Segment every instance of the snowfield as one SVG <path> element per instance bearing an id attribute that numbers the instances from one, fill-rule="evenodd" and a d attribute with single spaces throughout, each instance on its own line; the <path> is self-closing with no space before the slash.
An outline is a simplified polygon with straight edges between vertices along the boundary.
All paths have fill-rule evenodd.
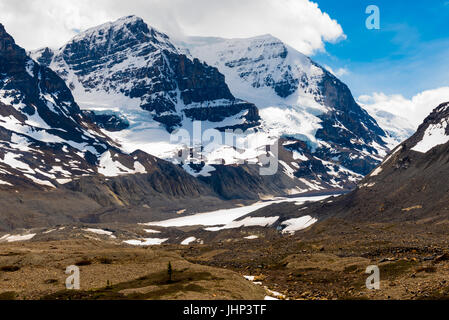
<path id="1" fill-rule="evenodd" d="M 243 227 L 259 226 L 264 227 L 270 226 L 274 224 L 279 218 L 278 216 L 273 216 L 275 217 L 247 217 L 242 220 L 237 221 L 233 221 L 221 227 L 215 227 L 205 228 L 206 231 L 218 231 L 227 229 L 231 229 Z"/>
<path id="2" fill-rule="evenodd" d="M 128 168 L 118 161 L 114 161 L 110 151 L 106 151 L 100 158 L 100 163 L 97 171 L 107 177 L 112 177 L 120 175 L 127 174 L 146 173 L 144 166 L 140 162 L 136 161 L 134 163 L 134 169 Z"/>
<path id="3" fill-rule="evenodd" d="M 26 241 L 31 239 L 37 234 L 33 233 L 31 234 L 17 235 L 13 235 L 7 234 L 3 236 L 0 238 L 0 242 L 11 242 Z"/>
<path id="4" fill-rule="evenodd" d="M 181 245 L 188 245 L 193 242 L 197 240 L 196 237 L 192 237 L 194 236 L 187 238 L 181 242 Z"/>
<path id="5" fill-rule="evenodd" d="M 271 201 L 261 202 L 248 206 L 229 209 L 223 209 L 211 212 L 204 213 L 200 213 L 188 216 L 161 221 L 144 223 L 143 225 L 149 226 L 170 227 L 201 226 L 208 227 L 204 229 L 213 232 L 228 229 L 253 226 L 269 226 L 276 222 L 279 218 L 278 216 L 270 217 L 245 217 L 243 220 L 237 221 L 236 220 L 255 211 L 272 204 L 286 202 L 293 202 L 298 205 L 300 205 L 308 201 L 314 202 L 323 200 L 332 196 L 327 195 L 325 196 L 297 197 L 298 198 L 281 198 Z M 293 231 L 300 230 L 301 227 L 305 228 L 317 221 L 312 218 L 299 221 L 292 221 L 291 225 L 288 225 L 289 230 Z"/>
<path id="6" fill-rule="evenodd" d="M 111 237 L 112 238 L 116 238 L 113 234 L 113 232 L 101 229 L 89 228 L 85 229 L 84 230 L 84 231 L 101 235 L 107 235 Z"/>
<path id="7" fill-rule="evenodd" d="M 168 238 L 163 239 L 157 238 L 144 238 L 146 239 L 128 240 L 122 241 L 125 243 L 130 245 L 141 246 L 145 246 L 160 245 L 168 240 Z"/>
<path id="8" fill-rule="evenodd" d="M 446 144 L 449 140 L 449 135 L 446 135 L 447 122 L 443 122 L 436 124 L 431 124 L 426 130 L 423 139 L 418 143 L 410 150 L 412 150 L 423 153 L 426 153 L 436 146 Z"/>
<path id="9" fill-rule="evenodd" d="M 283 231 L 283 233 L 293 233 L 307 228 L 317 222 L 318 220 L 312 217 L 307 215 L 308 216 L 299 217 L 301 218 L 292 219 L 282 222 L 282 225 L 286 225 L 287 226 Z"/>

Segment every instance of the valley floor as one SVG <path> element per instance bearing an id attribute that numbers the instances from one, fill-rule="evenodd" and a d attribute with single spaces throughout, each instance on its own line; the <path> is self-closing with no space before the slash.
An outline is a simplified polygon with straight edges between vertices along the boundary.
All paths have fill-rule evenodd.
<path id="1" fill-rule="evenodd" d="M 291 299 L 303 299 L 307 300 L 326 299 L 449 299 L 449 256 L 447 232 L 447 223 L 435 226 L 408 224 L 350 224 L 343 221 L 330 220 L 317 224 L 305 231 L 292 236 L 279 236 L 273 232 L 251 241 L 222 241 L 218 247 L 210 245 L 185 250 L 183 257 L 192 262 L 229 269 L 244 274 L 255 276 L 255 280 Z M 369 265 L 377 265 L 380 270 L 380 290 L 367 290 L 365 283 L 369 275 L 364 272 Z M 251 232 L 261 235 L 264 231 L 255 229 Z"/>
<path id="2" fill-rule="evenodd" d="M 138 247 L 127 245 L 109 235 L 89 232 L 68 228 L 45 239 L 32 239 L 28 242 L 0 243 L 0 297 L 6 299 L 210 299 L 263 299 L 268 295 L 279 298 L 312 300 L 323 299 L 449 299 L 449 240 L 447 236 L 447 222 L 432 226 L 424 224 L 350 224 L 343 221 L 328 220 L 293 235 L 282 234 L 272 228 L 253 227 L 230 229 L 210 233 L 210 237 L 204 239 L 204 243 L 178 244 L 166 244 L 148 247 Z M 77 264 L 81 271 L 81 291 L 65 291 L 65 267 Z M 368 290 L 365 285 L 366 278 L 365 269 L 370 265 L 376 265 L 380 268 L 381 290 Z M 166 273 L 169 260 L 173 267 L 173 278 L 170 282 Z M 132 227 L 123 225 L 120 237 L 131 234 Z"/>
<path id="3" fill-rule="evenodd" d="M 42 242 L 18 243 L 0 246 L 0 298 L 5 299 L 169 299 L 263 299 L 266 295 L 265 290 L 250 283 L 234 272 L 191 263 L 182 258 L 174 251 L 161 248 L 133 248 L 91 239 L 73 239 L 71 240 Z M 80 290 L 65 290 L 66 266 L 77 265 L 80 269 Z M 169 261 L 173 269 L 172 280 L 168 276 L 167 271 Z"/>

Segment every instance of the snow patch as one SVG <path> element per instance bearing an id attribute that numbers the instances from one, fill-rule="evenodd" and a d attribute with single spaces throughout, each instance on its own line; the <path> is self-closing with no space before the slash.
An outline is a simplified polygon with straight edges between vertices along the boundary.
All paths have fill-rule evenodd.
<path id="1" fill-rule="evenodd" d="M 279 216 L 276 216 L 272 217 L 246 217 L 245 219 L 238 221 L 233 221 L 226 225 L 221 227 L 215 227 L 205 228 L 206 231 L 210 231 L 214 232 L 227 229 L 231 229 L 243 227 L 250 227 L 255 226 L 266 227 L 271 225 L 275 223 L 279 218 Z"/>
<path id="2" fill-rule="evenodd" d="M 190 237 L 186 239 L 181 242 L 181 245 L 188 245 L 193 242 L 197 240 L 196 237 L 192 237 L 194 236 Z"/>
<path id="3" fill-rule="evenodd" d="M 101 155 L 100 159 L 100 163 L 97 171 L 107 177 L 112 177 L 127 174 L 146 173 L 146 171 L 142 164 L 138 162 L 134 162 L 134 169 L 131 169 L 125 166 L 121 163 L 112 159 L 112 155 L 110 151 L 106 151 Z"/>
<path id="4" fill-rule="evenodd" d="M 26 67 L 26 71 L 33 79 L 34 77 L 34 61 L 31 59 L 30 59 L 26 62 L 25 69 Z"/>
<path id="5" fill-rule="evenodd" d="M 197 226 L 223 226 L 230 225 L 235 220 L 257 210 L 272 204 L 286 202 L 293 202 L 299 205 L 309 201 L 314 202 L 323 200 L 331 196 L 327 195 L 325 196 L 297 197 L 295 198 L 279 198 L 276 200 L 261 202 L 248 206 L 240 207 L 229 209 L 225 209 L 204 213 L 200 213 L 193 215 L 182 217 L 156 222 L 150 222 L 142 224 L 143 225 L 151 226 L 170 227 Z M 242 222 L 235 222 L 239 224 Z"/>
<path id="6" fill-rule="evenodd" d="M 283 233 L 294 233 L 295 231 L 299 231 L 307 228 L 317 222 L 318 220 L 308 215 L 299 218 L 291 219 L 285 221 L 280 224 L 284 225 L 288 226 L 287 227 L 283 229 Z"/>
<path id="7" fill-rule="evenodd" d="M 243 238 L 245 239 L 252 240 L 257 239 L 260 237 L 256 235 L 251 235 Z"/>
<path id="8" fill-rule="evenodd" d="M 447 123 L 443 121 L 442 123 L 434 124 L 429 125 L 424 134 L 423 139 L 414 146 L 411 150 L 416 151 L 422 153 L 426 153 L 435 147 L 439 145 L 445 144 L 449 141 L 449 137 L 446 133 Z"/>
<path id="9" fill-rule="evenodd" d="M 139 246 L 143 246 L 160 245 L 168 240 L 168 238 L 163 239 L 157 238 L 144 238 L 146 239 L 136 240 L 126 240 L 122 242 L 132 245 Z"/>
<path id="10" fill-rule="evenodd" d="M 381 166 L 377 167 L 370 175 L 372 177 L 376 176 L 381 173 L 383 169 L 382 168 Z"/>
<path id="11" fill-rule="evenodd" d="M 11 183 L 1 180 L 0 181 L 0 185 L 4 185 L 13 186 Z"/>
<path id="12" fill-rule="evenodd" d="M 6 241 L 7 242 L 11 242 L 26 241 L 31 239 L 36 235 L 34 232 L 33 234 L 15 235 L 11 235 L 7 234 L 0 238 L 0 242 Z"/>
<path id="13" fill-rule="evenodd" d="M 101 235 L 107 235 L 111 237 L 112 238 L 116 238 L 113 234 L 113 232 L 101 229 L 89 228 L 83 230 L 85 231 Z"/>
<path id="14" fill-rule="evenodd" d="M 143 230 L 147 233 L 151 233 L 155 234 L 162 233 L 160 231 L 149 229 L 145 229 Z"/>

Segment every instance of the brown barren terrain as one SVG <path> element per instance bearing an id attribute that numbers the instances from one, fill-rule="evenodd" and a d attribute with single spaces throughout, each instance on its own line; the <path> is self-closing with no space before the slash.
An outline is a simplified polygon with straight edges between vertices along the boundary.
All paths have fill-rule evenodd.
<path id="1" fill-rule="evenodd" d="M 329 219 L 294 235 L 282 234 L 271 228 L 256 227 L 227 230 L 216 232 L 196 231 L 205 244 L 194 243 L 185 247 L 174 243 L 148 247 L 135 247 L 124 244 L 120 238 L 112 239 L 107 236 L 85 233 L 66 233 L 62 235 L 70 240 L 60 240 L 56 233 L 47 239 L 36 237 L 30 241 L 0 244 L 0 297 L 7 299 L 262 299 L 269 294 L 265 287 L 280 293 L 280 298 L 313 300 L 320 299 L 447 299 L 449 295 L 449 240 L 447 236 L 448 224 L 444 223 L 434 225 L 406 223 L 368 224 L 351 224 L 341 220 Z M 70 265 L 79 265 L 81 272 L 81 291 L 65 291 L 65 268 Z M 380 268 L 381 290 L 368 290 L 365 285 L 366 278 L 365 269 L 372 264 Z M 186 237 L 191 230 L 167 229 L 163 235 L 183 234 L 178 239 Z M 173 267 L 173 278 L 170 282 L 167 271 L 168 261 Z M 245 279 L 244 275 L 255 276 L 254 283 Z M 251 235 L 259 238 L 250 240 L 244 238 Z"/>

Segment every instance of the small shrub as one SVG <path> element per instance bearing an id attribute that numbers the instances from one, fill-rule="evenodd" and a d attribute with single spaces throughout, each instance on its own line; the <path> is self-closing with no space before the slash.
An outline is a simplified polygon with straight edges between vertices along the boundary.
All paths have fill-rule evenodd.
<path id="1" fill-rule="evenodd" d="M 0 270 L 4 272 L 14 272 L 19 270 L 21 268 L 17 266 L 8 266 L 10 265 L 1 267 L 0 266 Z"/>
<path id="2" fill-rule="evenodd" d="M 0 293 L 0 300 L 15 300 L 17 295 L 15 292 L 3 292 L 5 293 Z"/>
<path id="3" fill-rule="evenodd" d="M 101 264 L 111 264 L 113 263 L 112 259 L 106 258 L 100 258 L 99 260 Z"/>
<path id="4" fill-rule="evenodd" d="M 172 282 L 173 271 L 172 267 L 171 262 L 168 262 L 167 272 L 168 276 L 168 281 L 171 282 Z"/>
<path id="5" fill-rule="evenodd" d="M 91 265 L 92 263 L 91 261 L 87 259 L 82 259 L 84 260 L 81 260 L 75 263 L 76 266 L 84 266 Z"/>
<path id="6" fill-rule="evenodd" d="M 428 266 L 424 267 L 421 267 L 416 270 L 417 273 L 423 272 L 428 273 L 432 273 L 436 272 L 436 268 L 432 266 Z"/>
<path id="7" fill-rule="evenodd" d="M 59 282 L 57 279 L 48 279 L 43 282 L 46 284 L 55 284 Z"/>

